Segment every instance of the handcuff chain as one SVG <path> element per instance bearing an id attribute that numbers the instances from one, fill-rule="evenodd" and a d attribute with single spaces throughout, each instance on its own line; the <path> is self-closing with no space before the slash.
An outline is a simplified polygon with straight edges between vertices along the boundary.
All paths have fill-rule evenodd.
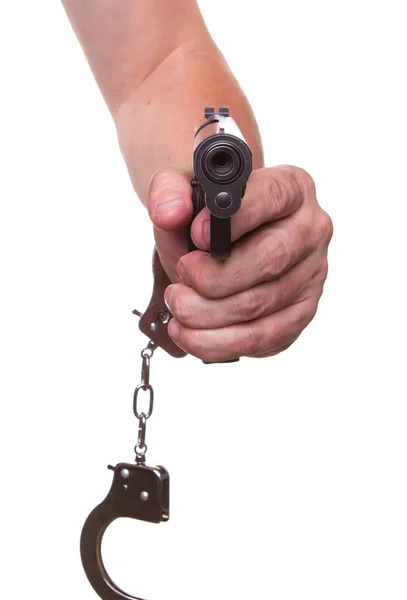
<path id="1" fill-rule="evenodd" d="M 145 440 L 146 436 L 146 425 L 147 419 L 151 417 L 153 411 L 154 397 L 154 390 L 150 383 L 150 361 L 156 348 L 156 345 L 151 339 L 147 346 L 141 352 L 142 363 L 141 374 L 141 381 L 137 386 L 134 393 L 133 411 L 136 417 L 139 421 L 138 432 L 138 440 L 135 447 L 136 459 L 137 464 L 145 465 L 145 458 L 147 447 Z M 139 408 L 139 394 L 141 390 L 148 393 L 149 397 L 149 403 L 146 411 L 141 411 Z"/>

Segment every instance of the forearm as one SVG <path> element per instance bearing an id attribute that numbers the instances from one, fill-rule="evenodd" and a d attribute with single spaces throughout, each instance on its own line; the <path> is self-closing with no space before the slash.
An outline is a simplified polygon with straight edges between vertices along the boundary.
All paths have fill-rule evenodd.
<path id="1" fill-rule="evenodd" d="M 123 103 L 148 75 L 152 71 L 177 47 L 188 40 L 205 35 L 206 28 L 195 0 L 61 0 L 103 95 L 112 113 Z"/>
<path id="2" fill-rule="evenodd" d="M 194 127 L 202 121 L 204 106 L 228 105 L 253 151 L 254 169 L 263 165 L 262 149 L 256 122 L 248 101 L 209 34 L 195 0 L 104 0 L 63 0 L 65 7 L 117 126 L 119 141 L 135 189 L 143 203 L 147 204 L 147 194 L 151 176 L 157 169 L 167 166 L 178 166 L 187 170 L 191 170 Z"/>

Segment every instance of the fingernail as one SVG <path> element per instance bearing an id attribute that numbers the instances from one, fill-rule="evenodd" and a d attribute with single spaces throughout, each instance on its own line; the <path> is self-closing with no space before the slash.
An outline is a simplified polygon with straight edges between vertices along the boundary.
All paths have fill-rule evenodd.
<path id="1" fill-rule="evenodd" d="M 158 199 L 155 209 L 155 214 L 160 214 L 180 207 L 185 205 L 185 200 L 181 196 L 173 195 L 165 195 Z"/>
<path id="2" fill-rule="evenodd" d="M 183 283 L 188 284 L 189 284 L 189 276 L 187 271 L 181 260 L 178 263 L 177 268 L 177 272 L 180 279 Z"/>
<path id="3" fill-rule="evenodd" d="M 170 307 L 169 304 L 172 292 L 172 287 L 171 285 L 167 287 L 164 294 L 164 300 L 167 307 L 170 311 Z"/>
<path id="4" fill-rule="evenodd" d="M 173 319 L 171 319 L 168 325 L 168 332 L 171 338 L 175 341 L 179 340 L 179 335 L 180 329 L 178 323 Z"/>
<path id="5" fill-rule="evenodd" d="M 210 220 L 205 220 L 203 223 L 203 229 L 202 227 L 203 234 L 203 238 L 206 244 L 210 245 Z"/>

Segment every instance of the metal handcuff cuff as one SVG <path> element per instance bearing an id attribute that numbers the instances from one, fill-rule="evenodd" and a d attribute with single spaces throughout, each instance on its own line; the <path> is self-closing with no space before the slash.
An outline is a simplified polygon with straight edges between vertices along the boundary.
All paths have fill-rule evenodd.
<path id="1" fill-rule="evenodd" d="M 115 519 L 125 517 L 155 523 L 169 520 L 169 474 L 163 466 L 150 467 L 145 464 L 146 450 L 146 424 L 153 411 L 154 393 L 150 380 L 150 361 L 156 348 L 160 347 L 173 357 L 180 358 L 186 355 L 170 338 L 167 331 L 167 324 L 171 316 L 164 302 L 164 290 L 171 283 L 161 264 L 158 254 L 154 249 L 153 262 L 154 288 L 149 305 L 144 313 L 132 311 L 140 317 L 139 328 L 150 340 L 141 353 L 142 361 L 141 381 L 134 391 L 134 413 L 139 422 L 137 443 L 135 447 L 135 463 L 122 463 L 107 467 L 114 471 L 113 482 L 107 497 L 89 515 L 82 529 L 80 545 L 82 563 L 88 580 L 102 600 L 142 600 L 124 592 L 110 578 L 103 564 L 101 549 L 104 532 Z M 220 107 L 218 111 L 211 107 L 205 109 L 205 121 L 195 132 L 193 157 L 194 177 L 192 181 L 193 218 L 206 206 L 210 213 L 210 253 L 214 259 L 227 259 L 231 252 L 231 218 L 240 208 L 247 180 L 252 170 L 252 154 L 227 107 Z M 150 395 L 146 413 L 139 410 L 139 397 L 141 393 Z M 189 233 L 188 252 L 197 249 Z"/>

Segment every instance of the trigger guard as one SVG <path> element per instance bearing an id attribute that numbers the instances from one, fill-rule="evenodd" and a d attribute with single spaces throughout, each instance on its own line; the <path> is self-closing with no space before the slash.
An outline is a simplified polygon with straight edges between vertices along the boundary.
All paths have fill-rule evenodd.
<path id="1" fill-rule="evenodd" d="M 114 479 L 109 493 L 103 502 L 92 511 L 86 520 L 82 531 L 80 545 L 81 557 L 84 570 L 91 585 L 102 600 L 143 600 L 139 597 L 127 594 L 116 585 L 108 574 L 103 562 L 101 548 L 104 533 L 108 527 L 114 520 L 124 517 L 155 523 L 168 520 L 169 516 L 169 474 L 163 467 L 147 467 L 143 465 L 120 463 L 114 469 Z M 141 498 L 141 492 L 147 493 L 147 500 Z"/>

